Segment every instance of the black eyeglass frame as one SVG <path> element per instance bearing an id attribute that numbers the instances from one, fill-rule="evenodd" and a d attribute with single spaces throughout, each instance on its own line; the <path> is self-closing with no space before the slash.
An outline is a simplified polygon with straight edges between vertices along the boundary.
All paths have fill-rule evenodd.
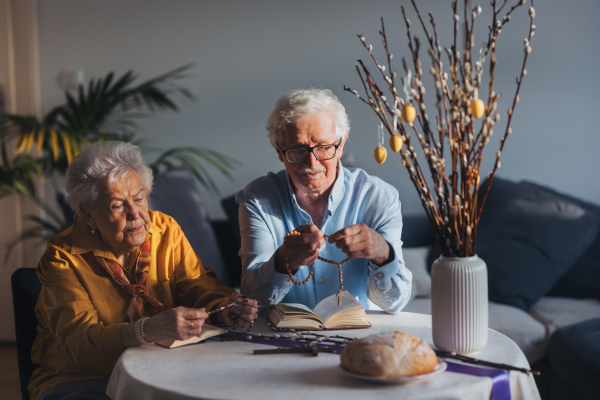
<path id="1" fill-rule="evenodd" d="M 288 162 L 293 164 L 305 162 L 311 152 L 317 160 L 321 161 L 325 161 L 334 158 L 337 153 L 338 148 L 342 145 L 343 138 L 341 138 L 337 145 L 335 144 L 317 145 L 319 146 L 307 147 L 293 148 L 285 150 L 284 151 L 276 141 L 277 146 L 284 156 Z M 335 150 L 332 156 L 328 158 L 321 159 L 314 153 L 314 149 L 322 147 L 326 147 L 328 146 L 334 146 Z M 287 152 L 294 150 L 307 150 L 305 158 L 301 161 L 290 161 L 287 157 Z"/>

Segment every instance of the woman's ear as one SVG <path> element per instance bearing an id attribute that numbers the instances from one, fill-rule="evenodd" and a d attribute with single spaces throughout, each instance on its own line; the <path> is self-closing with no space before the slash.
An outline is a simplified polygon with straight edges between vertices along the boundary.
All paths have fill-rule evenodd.
<path id="1" fill-rule="evenodd" d="M 97 223 L 92 215 L 84 210 L 84 209 L 80 207 L 79 210 L 83 216 L 86 222 L 93 230 L 98 229 Z"/>

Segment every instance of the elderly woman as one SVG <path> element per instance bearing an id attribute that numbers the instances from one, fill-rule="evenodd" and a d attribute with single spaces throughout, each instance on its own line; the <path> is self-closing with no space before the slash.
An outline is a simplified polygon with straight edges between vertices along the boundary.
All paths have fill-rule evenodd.
<path id="1" fill-rule="evenodd" d="M 39 323 L 32 354 L 32 361 L 38 365 L 29 383 L 31 399 L 84 398 L 104 398 L 108 379 L 119 356 L 127 347 L 138 346 L 168 339 L 184 340 L 200 333 L 205 322 L 243 326 L 249 325 L 257 315 L 258 302 L 245 298 L 222 283 L 211 270 L 204 266 L 191 247 L 178 224 L 169 216 L 148 209 L 147 198 L 152 188 L 152 171 L 145 165 L 139 147 L 123 142 L 94 143 L 79 154 L 68 169 L 65 184 L 71 206 L 77 213 L 74 224 L 62 233 L 50 240 L 37 268 L 42 287 L 36 310 Z M 208 316 L 207 312 L 232 303 L 238 304 Z"/>
<path id="2" fill-rule="evenodd" d="M 412 275 L 404 265 L 401 246 L 402 215 L 398 192 L 394 187 L 358 168 L 344 168 L 340 161 L 350 128 L 344 106 L 329 89 L 301 89 L 288 91 L 276 104 L 267 124 L 269 139 L 285 169 L 257 179 L 237 194 L 236 199 L 240 205 L 241 251 L 243 270 L 242 285 L 243 291 L 269 305 L 280 302 L 301 303 L 311 308 L 325 298 L 335 294 L 342 280 L 337 268 L 316 258 L 320 257 L 338 262 L 348 259 L 343 266 L 343 288 L 359 299 L 366 309 L 382 309 L 389 313 L 398 313 L 410 298 Z M 294 230 L 299 234 L 288 237 L 284 248 L 284 239 L 289 232 Z M 295 280 L 304 284 L 295 286 L 288 274 L 292 274 Z"/>

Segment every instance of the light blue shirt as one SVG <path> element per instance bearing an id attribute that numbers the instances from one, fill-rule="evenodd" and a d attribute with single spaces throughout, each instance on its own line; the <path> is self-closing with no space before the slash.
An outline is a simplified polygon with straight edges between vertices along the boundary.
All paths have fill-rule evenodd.
<path id="1" fill-rule="evenodd" d="M 287 171 L 283 170 L 254 180 L 243 190 L 237 193 L 236 200 L 240 205 L 239 213 L 241 236 L 240 254 L 243 268 L 241 288 L 245 295 L 258 298 L 264 306 L 280 303 L 300 303 L 312 308 L 323 299 L 337 293 L 340 284 L 338 266 L 316 260 L 313 278 L 301 286 L 296 286 L 289 280 L 289 276 L 275 271 L 274 266 L 275 252 L 283 243 L 285 235 L 300 225 L 313 223 L 310 215 L 299 206 Z M 404 265 L 401 247 L 402 216 L 398 192 L 394 187 L 360 169 L 343 167 L 338 162 L 338 175 L 329 197 L 327 210 L 320 228 L 326 235 L 330 235 L 345 227 L 363 222 L 377 232 L 387 241 L 394 256 L 392 261 L 380 267 L 365 259 L 353 259 L 342 265 L 344 289 L 356 297 L 366 309 L 381 309 L 393 314 L 401 310 L 410 299 L 412 274 Z M 326 242 L 318 254 L 323 258 L 339 262 L 347 256 L 333 244 Z M 310 266 L 301 266 L 294 276 L 296 281 L 303 281 L 309 274 Z"/>

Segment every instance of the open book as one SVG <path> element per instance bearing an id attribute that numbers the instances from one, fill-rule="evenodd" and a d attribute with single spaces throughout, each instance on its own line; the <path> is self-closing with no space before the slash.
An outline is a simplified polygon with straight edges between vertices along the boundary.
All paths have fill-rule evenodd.
<path id="1" fill-rule="evenodd" d="M 274 306 L 267 314 L 272 323 L 278 328 L 309 329 L 336 329 L 359 328 L 370 327 L 371 325 L 366 318 L 366 313 L 364 308 L 357 299 L 352 296 L 349 292 L 343 291 L 342 305 L 338 305 L 338 300 L 335 294 L 320 301 L 313 310 L 306 306 L 301 304 L 291 303 L 280 303 Z"/>
<path id="2" fill-rule="evenodd" d="M 179 340 L 171 339 L 157 342 L 155 343 L 159 345 L 168 348 L 174 348 L 190 344 L 194 344 L 207 339 L 213 336 L 219 335 L 226 332 L 228 330 L 205 324 L 202 326 L 202 330 L 200 334 L 186 340 Z"/>

